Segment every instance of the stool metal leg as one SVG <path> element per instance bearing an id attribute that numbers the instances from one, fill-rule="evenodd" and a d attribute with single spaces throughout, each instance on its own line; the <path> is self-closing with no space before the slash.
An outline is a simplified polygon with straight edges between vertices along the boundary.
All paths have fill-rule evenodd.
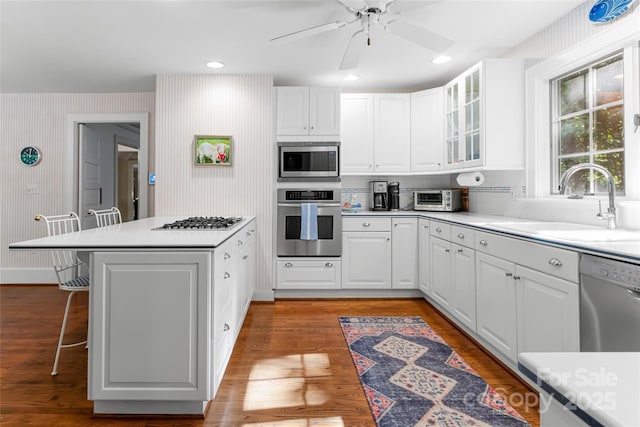
<path id="1" fill-rule="evenodd" d="M 50 375 L 55 376 L 57 375 L 57 368 L 59 360 L 61 349 L 63 348 L 87 344 L 89 340 L 85 340 L 77 343 L 69 344 L 63 344 L 67 321 L 72 299 L 76 291 L 70 291 L 68 296 L 65 310 L 62 325 L 57 348 L 56 353 L 52 374 Z"/>

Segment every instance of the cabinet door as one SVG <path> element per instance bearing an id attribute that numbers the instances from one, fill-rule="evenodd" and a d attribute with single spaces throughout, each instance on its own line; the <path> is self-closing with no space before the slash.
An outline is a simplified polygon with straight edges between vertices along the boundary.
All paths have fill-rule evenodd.
<path id="1" fill-rule="evenodd" d="M 482 94 L 480 86 L 481 78 L 481 68 L 476 66 L 464 76 L 464 80 L 462 98 L 462 106 L 461 110 L 463 127 L 461 129 L 461 140 L 463 156 L 462 158 L 466 165 L 476 164 L 480 164 L 481 156 L 481 135 L 480 112 L 481 104 L 480 99 Z"/>
<path id="2" fill-rule="evenodd" d="M 516 295 L 516 286 L 513 278 L 515 267 L 513 263 L 477 251 L 476 256 L 477 323 L 477 333 L 494 347 L 507 356 L 514 362 L 517 360 Z"/>
<path id="3" fill-rule="evenodd" d="M 579 352 L 579 290 L 577 284 L 520 266 L 516 266 L 515 275 L 517 284 L 518 342 L 518 352 Z"/>
<path id="4" fill-rule="evenodd" d="M 445 87 L 445 119 L 446 123 L 445 144 L 445 165 L 450 166 L 455 165 L 460 162 L 459 145 L 459 96 L 460 88 L 459 81 L 457 79 Z"/>
<path id="5" fill-rule="evenodd" d="M 431 246 L 430 245 L 431 266 L 438 266 L 432 269 L 430 278 L 431 286 L 431 295 L 433 299 L 446 309 L 450 311 L 452 298 L 451 263 L 451 243 L 447 241 L 431 236 L 430 240 Z"/>
<path id="6" fill-rule="evenodd" d="M 373 95 L 363 94 L 341 94 L 341 117 L 340 122 L 341 132 L 341 145 L 340 149 L 341 157 L 341 173 L 373 172 L 373 149 L 374 145 L 373 130 Z"/>
<path id="7" fill-rule="evenodd" d="M 451 248 L 452 260 L 452 267 L 451 272 L 452 276 L 453 298 L 452 296 L 453 306 L 452 313 L 469 328 L 475 332 L 476 330 L 476 293 L 475 270 L 475 250 L 467 248 L 457 244 L 452 244 Z"/>
<path id="8" fill-rule="evenodd" d="M 369 289 L 391 289 L 391 232 L 343 232 L 342 281 L 342 288 Z"/>
<path id="9" fill-rule="evenodd" d="M 375 172 L 383 173 L 410 172 L 410 99 L 409 94 L 377 94 L 373 96 L 375 101 L 374 114 L 374 146 Z"/>
<path id="10" fill-rule="evenodd" d="M 340 136 L 340 89 L 331 87 L 311 87 L 309 90 L 309 135 Z"/>
<path id="11" fill-rule="evenodd" d="M 430 282 L 430 244 L 429 221 L 421 218 L 419 221 L 419 249 L 418 253 L 419 277 L 419 287 L 422 292 L 427 295 L 431 295 Z"/>
<path id="12" fill-rule="evenodd" d="M 89 381 L 88 392 L 90 400 L 208 400 L 210 371 L 207 364 L 211 331 L 208 314 L 211 295 L 211 255 L 207 252 L 97 252 L 92 254 L 92 287 L 90 295 L 91 320 L 89 342 Z"/>
<path id="13" fill-rule="evenodd" d="M 411 132 L 410 136 L 411 142 L 411 168 L 412 172 L 435 171 L 442 169 L 444 140 L 443 135 L 443 119 L 444 111 L 443 88 L 436 88 L 411 94 Z"/>
<path id="14" fill-rule="evenodd" d="M 392 223 L 392 288 L 397 289 L 418 289 L 418 235 L 417 230 L 418 226 L 418 222 L 417 218 L 393 218 Z"/>
<path id="15" fill-rule="evenodd" d="M 309 87 L 295 87 L 277 87 L 277 135 L 309 135 Z"/>

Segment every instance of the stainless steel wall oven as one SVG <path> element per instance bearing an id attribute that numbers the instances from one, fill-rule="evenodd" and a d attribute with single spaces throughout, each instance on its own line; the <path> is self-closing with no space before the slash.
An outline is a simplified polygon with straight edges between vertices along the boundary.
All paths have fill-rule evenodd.
<path id="1" fill-rule="evenodd" d="M 314 257 L 341 256 L 342 246 L 341 193 L 339 189 L 277 189 L 277 255 L 284 257 L 294 256 L 307 257 Z M 301 240 L 302 212 L 302 207 L 304 203 L 317 205 L 317 239 L 307 240 Z"/>

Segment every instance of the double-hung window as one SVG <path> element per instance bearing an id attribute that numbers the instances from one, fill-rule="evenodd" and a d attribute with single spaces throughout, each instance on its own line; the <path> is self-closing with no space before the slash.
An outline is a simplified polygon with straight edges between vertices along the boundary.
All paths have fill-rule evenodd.
<path id="1" fill-rule="evenodd" d="M 624 60 L 622 50 L 556 78 L 551 81 L 551 98 L 552 186 L 552 192 L 556 191 L 562 174 L 570 167 L 579 163 L 595 163 L 608 169 L 614 177 L 616 193 L 623 196 L 625 192 L 625 137 Z M 584 194 L 606 193 L 606 179 L 595 170 L 583 169 L 574 174 L 569 183 L 571 193 Z"/>

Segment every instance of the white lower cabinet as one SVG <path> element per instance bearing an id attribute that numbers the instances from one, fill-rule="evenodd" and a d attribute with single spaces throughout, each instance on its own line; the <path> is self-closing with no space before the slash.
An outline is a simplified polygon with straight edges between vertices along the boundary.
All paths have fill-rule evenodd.
<path id="1" fill-rule="evenodd" d="M 515 362 L 517 358 L 517 334 L 516 287 L 513 277 L 515 265 L 511 262 L 482 253 L 476 252 L 476 284 L 477 306 L 477 333 L 494 347 Z"/>
<path id="2" fill-rule="evenodd" d="M 476 251 L 457 244 L 451 244 L 451 253 L 452 263 L 451 267 L 452 297 L 452 310 L 454 315 L 471 330 L 476 331 L 476 293 L 475 270 L 475 259 Z"/>
<path id="3" fill-rule="evenodd" d="M 431 295 L 430 276 L 430 243 L 429 220 L 420 218 L 418 222 L 418 233 L 419 239 L 418 260 L 419 288 L 425 295 Z"/>
<path id="4" fill-rule="evenodd" d="M 451 304 L 453 292 L 451 277 L 451 259 L 450 255 L 451 249 L 451 242 L 432 236 L 430 242 L 430 263 L 432 267 L 430 276 L 431 288 L 431 297 L 445 309 L 451 312 Z"/>
<path id="5" fill-rule="evenodd" d="M 417 218 L 392 218 L 392 289 L 418 289 L 418 222 Z"/>
<path id="6" fill-rule="evenodd" d="M 343 232 L 343 251 L 342 288 L 347 289 L 390 289 L 392 276 L 391 271 L 391 258 L 392 248 L 390 230 L 380 232 Z"/>
<path id="7" fill-rule="evenodd" d="M 530 352 L 579 351 L 579 285 L 559 278 L 517 265 L 515 271 L 515 276 L 518 283 L 516 291 L 518 316 L 517 326 L 518 346 L 518 352 Z"/>
<path id="8" fill-rule="evenodd" d="M 288 290 L 309 290 L 332 289 L 340 289 L 341 285 L 341 262 L 340 258 L 332 259 L 302 258 L 278 258 L 276 276 L 277 274 L 277 289 Z"/>

